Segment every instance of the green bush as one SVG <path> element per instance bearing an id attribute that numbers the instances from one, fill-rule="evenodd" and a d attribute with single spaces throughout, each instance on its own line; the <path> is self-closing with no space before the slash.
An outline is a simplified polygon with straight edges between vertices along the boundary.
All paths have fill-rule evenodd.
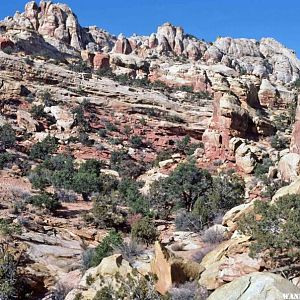
<path id="1" fill-rule="evenodd" d="M 212 186 L 213 182 L 212 178 L 208 171 L 197 167 L 194 160 L 189 160 L 189 161 L 179 164 L 169 177 L 160 180 L 152 185 L 150 189 L 150 199 L 151 203 L 157 210 L 160 214 L 164 212 L 167 214 L 176 206 L 183 207 L 188 211 L 192 211 L 198 198 L 207 195 Z"/>
<path id="2" fill-rule="evenodd" d="M 0 169 L 2 169 L 9 163 L 10 163 L 14 161 L 14 155 L 10 154 L 11 153 L 3 152 L 5 153 L 0 153 Z"/>
<path id="3" fill-rule="evenodd" d="M 44 208 L 52 212 L 55 212 L 61 206 L 59 201 L 57 197 L 54 195 L 47 193 L 46 194 L 45 192 L 38 195 L 30 196 L 32 197 L 28 198 L 27 202 L 39 208 Z"/>
<path id="4" fill-rule="evenodd" d="M 148 217 L 144 217 L 133 224 L 131 232 L 133 238 L 148 245 L 152 243 L 157 239 L 158 235 L 156 228 L 154 225 L 153 220 Z"/>
<path id="5" fill-rule="evenodd" d="M 287 148 L 289 148 L 289 139 L 285 137 L 281 136 L 280 136 L 277 134 L 271 138 L 271 146 L 277 150 L 281 151 Z"/>
<path id="6" fill-rule="evenodd" d="M 269 169 L 273 164 L 272 160 L 269 158 L 264 158 L 261 163 L 258 163 L 255 168 L 254 173 L 255 176 L 259 178 L 264 175 L 268 173 Z"/>
<path id="7" fill-rule="evenodd" d="M 133 148 L 137 148 L 138 149 L 143 147 L 144 145 L 143 138 L 141 136 L 135 135 L 130 138 L 130 143 Z"/>
<path id="8" fill-rule="evenodd" d="M 44 106 L 42 105 L 33 105 L 31 108 L 30 112 L 33 117 L 33 118 L 38 119 L 46 117 L 46 113 L 44 111 Z"/>
<path id="9" fill-rule="evenodd" d="M 121 235 L 114 230 L 111 230 L 109 233 L 94 250 L 89 263 L 88 261 L 87 263 L 87 267 L 93 267 L 97 266 L 101 263 L 102 259 L 108 256 L 112 255 L 114 248 L 122 244 L 122 239 Z"/>
<path id="10" fill-rule="evenodd" d="M 177 141 L 176 146 L 176 151 L 177 151 L 183 154 L 188 155 L 192 155 L 198 147 L 199 148 L 203 148 L 204 146 L 202 142 L 198 143 L 191 143 L 191 139 L 189 136 L 185 136 L 182 140 Z"/>
<path id="11" fill-rule="evenodd" d="M 125 229 L 126 225 L 126 213 L 118 208 L 119 200 L 112 192 L 110 195 L 105 195 L 101 194 L 97 196 L 93 199 L 93 207 L 92 211 L 93 217 L 93 223 L 99 228 L 113 228 L 117 229 L 120 228 Z"/>
<path id="12" fill-rule="evenodd" d="M 50 154 L 54 153 L 58 147 L 57 139 L 54 137 L 47 136 L 44 140 L 35 144 L 31 149 L 30 154 L 30 158 L 33 159 L 46 159 L 49 155 Z"/>
<path id="13" fill-rule="evenodd" d="M 261 201 L 255 201 L 253 212 L 246 215 L 238 224 L 239 228 L 244 234 L 252 236 L 253 242 L 250 247 L 252 255 L 262 254 L 266 260 L 270 260 L 279 265 L 299 264 L 300 260 L 300 195 L 287 195 L 278 199 L 273 203 Z"/>
<path id="14" fill-rule="evenodd" d="M 6 125 L 0 126 L 0 141 L 2 145 L 6 148 L 10 148 L 14 146 L 16 141 L 16 136 L 14 131 L 10 125 L 8 124 L 4 124 Z"/>

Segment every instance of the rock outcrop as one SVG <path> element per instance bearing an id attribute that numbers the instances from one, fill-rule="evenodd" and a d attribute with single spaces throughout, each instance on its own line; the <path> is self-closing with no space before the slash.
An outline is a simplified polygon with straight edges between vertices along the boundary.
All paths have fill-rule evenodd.
<path id="1" fill-rule="evenodd" d="M 258 273 L 256 272 L 239 278 L 230 283 L 226 284 L 215 291 L 209 296 L 208 300 L 222 300 L 226 299 L 235 300 L 240 300 L 255 299 L 259 300 L 272 299 L 276 300 L 283 299 L 283 295 L 297 295 L 300 293 L 300 289 L 287 280 L 280 276 L 270 273 Z"/>
<path id="2" fill-rule="evenodd" d="M 157 241 L 155 244 L 155 256 L 151 264 L 151 269 L 152 273 L 156 275 L 158 279 L 156 283 L 156 288 L 159 293 L 164 294 L 171 288 L 173 284 L 181 284 L 196 278 L 205 270 L 200 265 L 194 262 L 175 257 L 165 248 Z"/>

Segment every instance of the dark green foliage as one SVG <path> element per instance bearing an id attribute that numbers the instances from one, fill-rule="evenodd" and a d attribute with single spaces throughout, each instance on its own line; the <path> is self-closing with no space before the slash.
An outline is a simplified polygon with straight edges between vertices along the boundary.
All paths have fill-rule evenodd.
<path id="1" fill-rule="evenodd" d="M 77 193 L 81 194 L 84 200 L 87 201 L 89 200 L 89 196 L 94 192 L 99 192 L 100 190 L 100 182 L 99 178 L 96 173 L 83 172 L 79 172 L 74 175 L 72 183 L 72 189 Z"/>
<path id="2" fill-rule="evenodd" d="M 89 106 L 89 102 L 87 101 L 83 101 L 83 102 L 73 109 L 72 110 L 73 115 L 74 113 L 75 125 L 80 127 L 80 131 L 84 133 L 89 131 L 90 129 L 89 122 L 86 117 L 85 115 L 85 111 L 88 107 Z"/>
<path id="3" fill-rule="evenodd" d="M 213 182 L 212 178 L 208 171 L 198 168 L 193 160 L 187 161 L 189 162 L 179 164 L 169 177 L 160 180 L 150 187 L 150 197 L 151 203 L 161 214 L 164 210 L 167 214 L 175 206 L 183 207 L 188 211 L 192 211 L 196 202 L 199 197 L 204 197 L 208 193 L 212 186 Z"/>
<path id="4" fill-rule="evenodd" d="M 119 200 L 117 196 L 113 192 L 109 195 L 105 195 L 101 194 L 94 198 L 93 203 L 92 215 L 93 220 L 92 222 L 99 228 L 120 228 L 124 229 L 126 226 L 126 213 L 118 208 Z"/>
<path id="5" fill-rule="evenodd" d="M 47 136 L 44 140 L 35 144 L 31 149 L 30 154 L 30 158 L 33 159 L 45 159 L 51 154 L 55 152 L 58 146 L 57 140 L 55 137 Z"/>
<path id="6" fill-rule="evenodd" d="M 133 224 L 131 232 L 133 238 L 148 245 L 152 243 L 157 239 L 158 235 L 156 228 L 154 225 L 153 220 L 148 217 L 144 217 Z"/>
<path id="7" fill-rule="evenodd" d="M 104 286 L 97 292 L 95 296 L 92 300 L 117 300 L 121 299 L 136 300 L 140 299 L 147 300 L 156 300 L 169 299 L 169 296 L 162 296 L 156 291 L 155 286 L 155 280 L 152 275 L 141 276 L 134 270 L 132 273 L 125 277 L 123 277 L 117 274 L 115 277 L 117 284 L 118 288 L 117 289 L 110 286 Z"/>
<path id="8" fill-rule="evenodd" d="M 277 199 L 274 203 L 259 201 L 254 202 L 254 209 L 252 213 L 247 214 L 239 224 L 239 229 L 247 235 L 251 235 L 254 241 L 251 246 L 252 255 L 262 253 L 266 259 L 270 259 L 282 265 L 288 265 L 291 263 L 300 263 L 300 195 L 287 195 Z"/>
<path id="9" fill-rule="evenodd" d="M 168 115 L 170 114 L 166 115 L 166 119 L 168 122 L 177 123 L 184 123 L 184 121 L 180 116 L 176 115 Z"/>
<path id="10" fill-rule="evenodd" d="M 137 148 L 137 149 L 141 148 L 145 145 L 143 141 L 143 138 L 141 136 L 135 135 L 131 137 L 130 140 L 131 145 L 133 148 Z"/>
<path id="11" fill-rule="evenodd" d="M 14 161 L 14 155 L 10 154 L 11 153 L 3 152 L 5 153 L 0 153 L 0 169 L 2 169 L 9 163 Z"/>
<path id="12" fill-rule="evenodd" d="M 28 202 L 29 203 L 39 208 L 45 208 L 50 211 L 53 212 L 55 211 L 61 206 L 59 201 L 57 197 L 54 195 L 47 193 L 46 194 L 45 192 L 40 194 L 32 196 L 27 200 Z"/>
<path id="13" fill-rule="evenodd" d="M 297 100 L 295 99 L 288 103 L 284 112 L 278 115 L 275 115 L 274 118 L 274 124 L 277 130 L 283 132 L 288 129 L 292 129 L 291 128 L 295 121 L 296 112 L 297 104 Z"/>
<path id="14" fill-rule="evenodd" d="M 6 148 L 10 148 L 14 146 L 16 141 L 16 136 L 14 131 L 10 125 L 8 124 L 4 124 L 6 125 L 0 126 L 0 143 Z"/>
<path id="15" fill-rule="evenodd" d="M 33 118 L 38 119 L 46 117 L 46 113 L 44 111 L 44 106 L 42 105 L 33 105 L 31 108 L 30 112 L 33 117 Z"/>
<path id="16" fill-rule="evenodd" d="M 41 96 L 40 94 L 41 99 L 46 107 L 48 107 L 56 105 L 55 100 L 53 99 L 52 95 L 49 91 L 45 90 L 47 91 L 42 92 Z"/>
<path id="17" fill-rule="evenodd" d="M 157 153 L 157 155 L 153 163 L 154 166 L 158 166 L 159 164 L 159 162 L 173 158 L 172 157 L 172 150 L 168 149 L 167 150 L 163 150 Z"/>
<path id="18" fill-rule="evenodd" d="M 289 148 L 289 139 L 283 136 L 276 134 L 271 139 L 271 146 L 277 150 L 283 150 L 287 148 Z"/>
<path id="19" fill-rule="evenodd" d="M 93 145 L 94 143 L 94 141 L 90 139 L 88 134 L 85 132 L 83 132 L 81 131 L 78 136 L 77 138 L 78 142 L 84 145 L 89 147 Z"/>
<path id="20" fill-rule="evenodd" d="M 119 184 L 118 189 L 120 196 L 130 208 L 130 210 L 134 213 L 138 213 L 144 215 L 144 216 L 149 215 L 150 207 L 149 208 L 149 203 L 141 193 L 138 188 L 140 188 L 138 184 L 135 180 L 128 178 L 124 178 Z"/>
<path id="21" fill-rule="evenodd" d="M 102 161 L 94 159 L 90 159 L 88 160 L 87 160 L 80 166 L 79 171 L 81 173 L 93 173 L 99 176 L 101 172 L 101 169 L 104 168 L 105 164 Z"/>
<path id="22" fill-rule="evenodd" d="M 111 153 L 110 164 L 110 168 L 118 172 L 123 177 L 137 178 L 140 175 L 146 170 L 145 165 L 140 164 L 136 162 L 129 156 L 127 152 L 123 151 L 114 151 Z"/>
<path id="23" fill-rule="evenodd" d="M 114 230 L 111 230 L 109 233 L 102 241 L 94 250 L 89 263 L 87 263 L 87 267 L 94 267 L 100 264 L 103 258 L 109 256 L 113 253 L 114 247 L 116 247 L 122 244 L 122 239 L 121 235 Z"/>
<path id="24" fill-rule="evenodd" d="M 208 198 L 211 204 L 213 210 L 221 211 L 225 212 L 235 206 L 241 204 L 244 199 L 245 191 L 245 184 L 243 180 L 239 177 L 235 175 L 230 176 L 227 174 L 221 174 L 213 179 L 213 186 L 212 190 L 209 194 Z"/>
<path id="25" fill-rule="evenodd" d="M 9 253 L 1 251 L 0 256 L 0 299 L 7 300 L 15 299 L 17 295 L 17 263 L 12 255 Z"/>
<path id="26" fill-rule="evenodd" d="M 177 151 L 183 154 L 188 155 L 192 155 L 197 148 L 203 148 L 203 143 L 191 143 L 191 139 L 189 136 L 185 136 L 182 140 L 177 141 L 176 146 L 176 151 Z"/>
<path id="27" fill-rule="evenodd" d="M 101 76 L 99 77 L 104 77 L 113 78 L 115 76 L 111 69 L 112 68 L 101 68 L 96 71 L 96 75 Z"/>
<path id="28" fill-rule="evenodd" d="M 119 130 L 118 127 L 114 124 L 108 121 L 105 123 L 105 127 L 107 131 L 116 132 L 120 131 Z"/>
<path id="29" fill-rule="evenodd" d="M 194 90 L 193 87 L 189 86 L 187 86 L 183 85 L 185 86 L 180 86 L 179 89 L 181 91 L 192 93 L 193 93 Z"/>
<path id="30" fill-rule="evenodd" d="M 51 171 L 45 168 L 42 167 L 44 166 L 39 165 L 30 173 L 28 177 L 34 189 L 43 190 L 47 187 L 51 185 Z"/>
<path id="31" fill-rule="evenodd" d="M 261 163 L 258 163 L 255 168 L 254 173 L 254 174 L 256 177 L 260 177 L 268 173 L 269 169 L 269 167 L 273 165 L 273 163 L 271 159 L 269 158 L 264 158 Z"/>
<path id="32" fill-rule="evenodd" d="M 69 64 L 69 69 L 75 72 L 82 73 L 89 73 L 91 72 L 91 68 L 87 65 L 87 63 L 81 60 L 77 62 L 70 65 Z"/>

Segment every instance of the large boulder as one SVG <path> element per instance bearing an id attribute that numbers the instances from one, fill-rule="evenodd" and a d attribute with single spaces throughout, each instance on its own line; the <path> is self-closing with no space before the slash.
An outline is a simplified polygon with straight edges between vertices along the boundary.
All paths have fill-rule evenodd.
<path id="1" fill-rule="evenodd" d="M 56 120 L 56 124 L 59 130 L 64 130 L 66 131 L 70 130 L 74 122 L 74 117 L 72 113 L 68 110 L 59 106 L 51 106 L 50 109 L 51 114 L 53 115 Z"/>
<path id="2" fill-rule="evenodd" d="M 66 297 L 65 300 L 73 300 L 77 299 L 76 295 L 80 294 L 82 295 L 80 299 L 85 300 L 89 300 L 93 299 L 98 291 L 105 287 L 109 286 L 115 289 L 119 288 L 118 278 L 123 278 L 125 279 L 128 275 L 132 275 L 133 270 L 128 261 L 124 260 L 121 254 L 116 254 L 108 257 L 105 257 L 97 267 L 91 268 L 87 270 L 81 279 L 77 288 L 73 289 Z"/>
<path id="3" fill-rule="evenodd" d="M 155 256 L 151 264 L 151 269 L 152 273 L 156 275 L 158 279 L 156 283 L 156 290 L 162 294 L 166 294 L 173 284 L 180 284 L 197 278 L 201 272 L 205 269 L 198 264 L 198 263 L 186 260 L 182 258 L 176 257 L 172 254 L 157 241 L 155 244 Z"/>
<path id="4" fill-rule="evenodd" d="M 280 177 L 283 181 L 290 182 L 294 181 L 296 179 L 300 172 L 300 154 L 294 153 L 288 153 L 281 158 L 278 164 L 278 171 L 280 175 Z"/>
<path id="5" fill-rule="evenodd" d="M 300 294 L 300 289 L 298 288 L 286 279 L 278 275 L 270 273 L 263 273 L 255 272 L 236 279 L 230 283 L 227 284 L 219 288 L 215 291 L 209 296 L 208 300 L 248 300 L 252 299 L 259 300 L 271 300 L 296 299 L 291 296 Z"/>
<path id="6" fill-rule="evenodd" d="M 237 149 L 235 153 L 235 157 L 237 166 L 247 174 L 252 173 L 255 168 L 257 163 L 257 159 L 256 154 L 252 151 L 251 146 L 247 145 L 244 143 L 237 148 Z"/>
<path id="7" fill-rule="evenodd" d="M 300 195 L 300 177 L 297 177 L 297 179 L 289 185 L 287 186 L 285 186 L 279 189 L 273 197 L 272 200 L 274 201 L 279 198 L 287 195 L 291 195 L 293 194 Z"/>

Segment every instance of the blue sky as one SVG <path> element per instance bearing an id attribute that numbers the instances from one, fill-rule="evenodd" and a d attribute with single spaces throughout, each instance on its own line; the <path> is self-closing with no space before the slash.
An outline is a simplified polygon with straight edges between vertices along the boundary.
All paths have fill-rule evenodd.
<path id="1" fill-rule="evenodd" d="M 214 41 L 217 36 L 245 37 L 250 38 L 273 37 L 288 47 L 295 50 L 300 57 L 300 0 L 294 0 L 173 0 L 110 0 L 106 1 L 96 0 L 58 0 L 69 5 L 78 16 L 81 26 L 96 25 L 107 30 L 112 33 L 117 35 L 121 32 L 128 36 L 134 33 L 147 35 L 156 31 L 157 26 L 168 21 L 176 25 L 182 26 L 186 32 L 209 41 Z M 0 19 L 13 14 L 16 10 L 23 11 L 24 6 L 27 1 L 19 0 L 0 0 L 1 7 L 0 12 Z"/>

